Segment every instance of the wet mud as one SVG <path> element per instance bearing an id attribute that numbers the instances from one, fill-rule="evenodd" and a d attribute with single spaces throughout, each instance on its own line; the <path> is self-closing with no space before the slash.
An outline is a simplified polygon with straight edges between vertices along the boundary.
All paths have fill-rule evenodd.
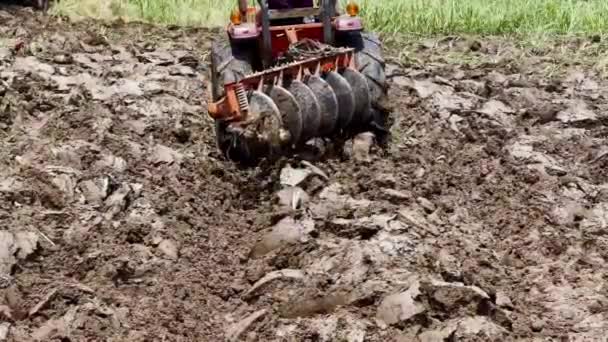
<path id="1" fill-rule="evenodd" d="M 310 162 L 288 160 L 243 170 L 223 160 L 215 149 L 212 123 L 206 115 L 208 52 L 219 31 L 88 21 L 73 23 L 33 13 L 30 9 L 0 7 L 0 340 L 15 341 L 397 341 L 503 341 L 520 339 L 532 341 L 598 341 L 608 335 L 606 273 L 608 214 L 607 84 L 594 69 L 573 63 L 548 76 L 550 58 L 491 41 L 460 42 L 446 39 L 407 45 L 413 57 L 409 62 L 398 59 L 401 49 L 391 46 L 387 52 L 390 84 L 391 134 L 384 148 L 376 147 L 373 136 L 363 134 L 346 146 L 342 157 Z M 474 64 L 439 57 L 456 49 L 483 62 Z"/>

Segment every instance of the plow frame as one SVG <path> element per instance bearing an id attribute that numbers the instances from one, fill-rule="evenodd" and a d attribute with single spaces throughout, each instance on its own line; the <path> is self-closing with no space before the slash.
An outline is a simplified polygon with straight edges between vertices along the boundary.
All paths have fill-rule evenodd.
<path id="1" fill-rule="evenodd" d="M 285 77 L 299 80 L 306 74 L 318 74 L 333 71 L 342 71 L 348 68 L 356 68 L 353 48 L 341 48 L 328 55 L 311 58 L 282 65 L 249 75 L 239 81 L 230 83 L 224 85 L 225 95 L 217 101 L 208 103 L 208 114 L 212 119 L 227 122 L 237 122 L 246 121 L 248 116 L 249 108 L 247 97 L 247 92 L 251 90 L 262 90 L 264 85 L 269 84 L 277 84 L 277 80 L 281 80 Z"/>

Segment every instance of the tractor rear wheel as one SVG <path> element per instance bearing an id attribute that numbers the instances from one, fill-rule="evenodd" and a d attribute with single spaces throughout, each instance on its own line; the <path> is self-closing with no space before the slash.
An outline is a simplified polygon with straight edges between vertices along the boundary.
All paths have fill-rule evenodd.
<path id="1" fill-rule="evenodd" d="M 355 49 L 355 57 L 358 71 L 365 76 L 369 90 L 369 95 L 372 106 L 370 115 L 363 120 L 360 124 L 367 126 L 384 126 L 386 119 L 378 108 L 379 105 L 387 95 L 387 81 L 385 73 L 386 64 L 383 55 L 382 44 L 377 34 L 369 32 L 354 32 L 341 34 L 338 39 L 339 44 L 343 46 L 350 47 Z"/>

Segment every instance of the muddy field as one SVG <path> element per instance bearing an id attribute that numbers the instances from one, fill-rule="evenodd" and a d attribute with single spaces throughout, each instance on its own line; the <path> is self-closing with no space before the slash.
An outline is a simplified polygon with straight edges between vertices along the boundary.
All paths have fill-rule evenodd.
<path id="1" fill-rule="evenodd" d="M 343 158 L 307 163 L 291 160 L 243 171 L 219 158 L 205 108 L 208 47 L 218 32 L 117 24 L 106 26 L 92 22 L 66 23 L 19 8 L 1 8 L 0 13 L 0 251 L 0 340 L 17 341 L 443 341 L 603 341 L 608 334 L 607 240 L 608 214 L 607 83 L 585 64 L 556 66 L 554 53 L 579 50 L 597 40 L 569 42 L 563 48 L 525 51 L 505 42 L 441 39 L 420 41 L 390 48 L 387 55 L 394 115 L 387 148 L 370 147 L 366 136 L 345 149 Z"/>

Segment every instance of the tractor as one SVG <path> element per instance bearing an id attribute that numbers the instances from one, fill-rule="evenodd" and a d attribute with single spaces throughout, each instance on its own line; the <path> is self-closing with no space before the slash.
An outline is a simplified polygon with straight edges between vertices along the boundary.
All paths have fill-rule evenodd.
<path id="1" fill-rule="evenodd" d="M 364 31 L 362 19 L 359 15 L 359 5 L 351 0 L 341 11 L 335 0 L 257 0 L 257 5 L 249 3 L 254 0 L 240 0 L 239 8 L 232 11 L 225 35 L 212 46 L 210 66 L 210 99 L 207 106 L 209 116 L 214 120 L 217 147 L 226 159 L 239 163 L 256 163 L 263 159 L 301 151 L 315 142 L 337 140 L 345 141 L 356 134 L 381 128 L 387 114 L 380 104 L 387 95 L 387 86 L 382 46 L 377 35 Z"/>

